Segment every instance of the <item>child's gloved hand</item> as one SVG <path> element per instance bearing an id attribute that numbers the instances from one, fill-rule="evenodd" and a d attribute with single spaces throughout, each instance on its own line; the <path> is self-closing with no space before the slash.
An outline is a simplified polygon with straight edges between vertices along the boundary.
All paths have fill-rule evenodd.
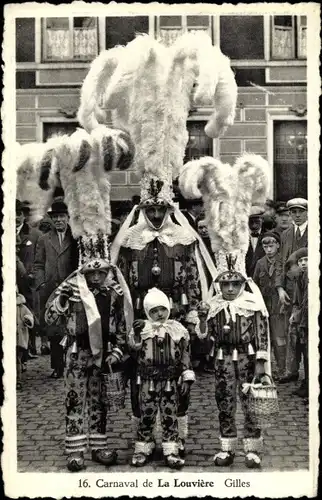
<path id="1" fill-rule="evenodd" d="M 198 307 L 198 315 L 199 319 L 204 321 L 207 317 L 209 310 L 209 305 L 205 302 L 200 302 L 199 306 Z"/>

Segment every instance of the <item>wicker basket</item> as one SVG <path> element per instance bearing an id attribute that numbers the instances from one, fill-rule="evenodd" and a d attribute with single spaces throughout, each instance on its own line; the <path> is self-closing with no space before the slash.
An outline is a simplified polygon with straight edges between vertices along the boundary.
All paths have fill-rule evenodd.
<path id="1" fill-rule="evenodd" d="M 125 407 L 125 386 L 123 374 L 122 372 L 113 373 L 111 365 L 108 365 L 109 369 L 109 373 L 101 373 L 101 401 L 107 411 L 117 411 Z"/>
<path id="2" fill-rule="evenodd" d="M 272 426 L 276 421 L 277 416 L 279 412 L 277 389 L 270 375 L 266 374 L 259 377 L 254 377 L 248 391 L 248 409 L 251 416 L 256 421 L 258 426 L 262 428 L 267 428 Z M 266 383 L 263 383 L 263 378 L 266 378 L 270 382 Z"/>

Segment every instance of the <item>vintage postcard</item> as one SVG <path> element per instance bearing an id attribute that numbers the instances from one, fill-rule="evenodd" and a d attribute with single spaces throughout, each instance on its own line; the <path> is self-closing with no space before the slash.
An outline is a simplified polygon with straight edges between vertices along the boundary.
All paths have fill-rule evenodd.
<path id="1" fill-rule="evenodd" d="M 319 314 L 319 100 L 320 8 L 318 3 L 183 4 L 75 2 L 57 5 L 32 2 L 5 5 L 2 50 L 4 88 L 2 106 L 3 175 L 2 308 L 5 395 L 2 413 L 4 440 L 2 463 L 5 495 L 11 498 L 129 497 L 316 497 L 318 480 Z"/>

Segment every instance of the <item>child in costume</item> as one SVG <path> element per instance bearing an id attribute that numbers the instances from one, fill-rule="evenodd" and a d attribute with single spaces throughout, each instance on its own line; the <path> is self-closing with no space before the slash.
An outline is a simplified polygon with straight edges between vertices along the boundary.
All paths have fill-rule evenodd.
<path id="1" fill-rule="evenodd" d="M 165 294 L 156 288 L 151 288 L 144 299 L 144 309 L 148 320 L 138 320 L 134 322 L 134 330 L 129 337 L 129 347 L 137 352 L 137 377 L 136 381 L 139 391 L 140 418 L 138 427 L 134 453 L 131 464 L 139 468 L 148 462 L 154 447 L 153 431 L 158 411 L 160 409 L 162 432 L 162 446 L 166 464 L 171 468 L 180 469 L 184 464 L 184 459 L 179 456 L 178 435 L 178 412 L 179 394 L 186 394 L 195 379 L 194 373 L 191 369 L 190 356 L 190 344 L 188 331 L 178 321 L 169 319 L 170 313 L 170 305 L 169 300 Z"/>
<path id="2" fill-rule="evenodd" d="M 87 436 L 85 432 L 86 410 L 86 402 L 88 407 L 88 425 L 89 445 L 92 450 L 92 460 L 108 466 L 114 464 L 117 459 L 117 451 L 108 449 L 108 436 L 105 430 L 107 416 L 101 398 L 101 373 L 107 371 L 106 364 L 111 365 L 114 372 L 122 371 L 122 362 L 126 349 L 126 326 L 124 310 L 124 295 L 123 290 L 116 280 L 106 279 L 111 267 L 105 256 L 104 260 L 98 257 L 87 261 L 79 271 L 60 286 L 53 299 L 49 299 L 46 314 L 46 324 L 53 324 L 64 320 L 69 334 L 62 340 L 62 345 L 67 348 L 65 381 L 66 393 L 66 440 L 67 466 L 70 471 L 78 471 L 84 468 L 84 453 L 87 448 Z"/>
<path id="3" fill-rule="evenodd" d="M 279 253 L 280 243 L 280 236 L 275 230 L 264 234 L 261 240 L 261 244 L 266 255 L 256 263 L 253 279 L 258 286 L 262 294 L 269 316 L 270 333 L 273 351 L 277 367 L 276 379 L 284 375 L 285 371 L 286 355 L 286 334 L 284 326 L 284 316 L 280 311 L 280 306 L 278 293 L 275 286 L 276 276 L 276 265 L 280 261 L 281 257 Z"/>
<path id="4" fill-rule="evenodd" d="M 233 463 L 237 441 L 237 431 L 235 418 L 237 405 L 237 392 L 238 392 L 244 416 L 244 447 L 246 455 L 246 467 L 253 468 L 260 466 L 260 454 L 262 445 L 261 430 L 248 409 L 248 395 L 243 392 L 243 383 L 250 383 L 255 375 L 264 374 L 264 364 L 268 359 L 268 320 L 266 311 L 261 301 L 257 301 L 253 294 L 245 291 L 246 278 L 240 273 L 234 270 L 233 258 L 229 256 L 228 269 L 220 274 L 216 280 L 220 288 L 220 293 L 215 296 L 210 303 L 209 311 L 201 307 L 199 311 L 200 323 L 199 327 L 201 332 L 207 332 L 212 338 L 214 343 L 215 371 L 215 396 L 219 413 L 221 451 L 215 455 L 214 460 L 216 466 L 227 466 Z"/>
<path id="5" fill-rule="evenodd" d="M 29 159 L 29 150 L 25 152 L 18 172 L 19 186 L 28 181 L 32 186 L 31 193 L 41 198 L 37 208 L 35 200 L 31 200 L 33 213 L 42 217 L 58 182 L 63 191 L 70 218 L 70 226 L 79 248 L 79 266 L 52 294 L 47 303 L 45 317 L 47 324 L 63 324 L 67 332 L 61 343 L 66 350 L 66 395 L 65 399 L 66 417 L 66 440 L 67 466 L 70 471 L 79 471 L 85 468 L 84 456 L 88 443 L 92 451 L 92 460 L 108 466 L 116 462 L 116 451 L 108 449 L 108 438 L 105 425 L 108 414 L 102 396 L 102 374 L 107 364 L 115 371 L 123 371 L 123 363 L 126 353 L 126 335 L 133 324 L 132 304 L 128 288 L 120 271 L 116 266 L 111 265 L 109 251 L 111 227 L 110 186 L 108 172 L 114 168 L 126 168 L 130 165 L 134 151 L 132 142 L 126 132 L 102 126 L 90 134 L 80 129 L 70 136 L 64 136 L 54 143 L 46 162 L 39 167 Z M 85 410 L 87 405 L 89 415 L 87 428 L 88 434 L 85 433 Z"/>
<path id="6" fill-rule="evenodd" d="M 29 329 L 33 328 L 34 324 L 34 318 L 32 313 L 26 305 L 26 301 L 24 296 L 20 294 L 16 286 L 16 318 L 17 322 L 16 331 L 17 338 L 16 347 L 16 383 L 17 389 L 22 389 L 22 383 L 23 361 L 27 354 L 28 349 L 29 335 Z"/>
<path id="7" fill-rule="evenodd" d="M 203 197 L 206 220 L 217 269 L 219 273 L 214 282 L 214 294 L 206 303 L 199 306 L 199 321 L 195 324 L 196 331 L 212 340 L 215 372 L 215 396 L 219 413 L 221 451 L 214 456 L 215 465 L 224 466 L 233 464 L 237 442 L 237 432 L 235 418 L 238 391 L 244 414 L 244 445 L 246 466 L 250 468 L 260 467 L 261 461 L 260 455 L 262 444 L 261 430 L 249 410 L 248 395 L 243 392 L 243 384 L 251 382 L 255 374 L 270 373 L 270 363 L 268 313 L 260 291 L 255 283 L 246 276 L 245 259 L 249 243 L 248 219 L 254 204 L 259 205 L 265 202 L 269 189 L 269 165 L 264 159 L 256 155 L 243 154 L 233 167 L 210 157 L 206 157 L 188 162 L 184 167 L 179 178 L 179 186 L 183 195 L 188 198 Z"/>

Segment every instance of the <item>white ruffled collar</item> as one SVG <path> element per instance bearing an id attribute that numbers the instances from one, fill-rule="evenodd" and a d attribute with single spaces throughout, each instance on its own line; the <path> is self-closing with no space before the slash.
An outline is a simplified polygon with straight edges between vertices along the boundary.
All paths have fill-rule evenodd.
<path id="1" fill-rule="evenodd" d="M 169 215 L 160 228 L 156 229 L 146 221 L 144 216 L 141 212 L 138 222 L 134 226 L 129 228 L 126 233 L 122 245 L 125 247 L 137 250 L 141 250 L 145 248 L 147 244 L 157 238 L 159 242 L 164 244 L 169 247 L 172 247 L 179 244 L 186 246 L 197 240 L 190 230 L 181 226 L 180 226 L 172 221 Z"/>
<path id="2" fill-rule="evenodd" d="M 188 339 L 189 335 L 187 329 L 177 321 L 168 319 L 168 320 L 162 323 L 158 322 L 154 322 L 149 320 L 146 320 L 144 328 L 141 332 L 141 336 L 142 340 L 156 337 L 164 340 L 166 334 L 168 334 L 175 343 L 179 343 L 182 338 Z"/>

